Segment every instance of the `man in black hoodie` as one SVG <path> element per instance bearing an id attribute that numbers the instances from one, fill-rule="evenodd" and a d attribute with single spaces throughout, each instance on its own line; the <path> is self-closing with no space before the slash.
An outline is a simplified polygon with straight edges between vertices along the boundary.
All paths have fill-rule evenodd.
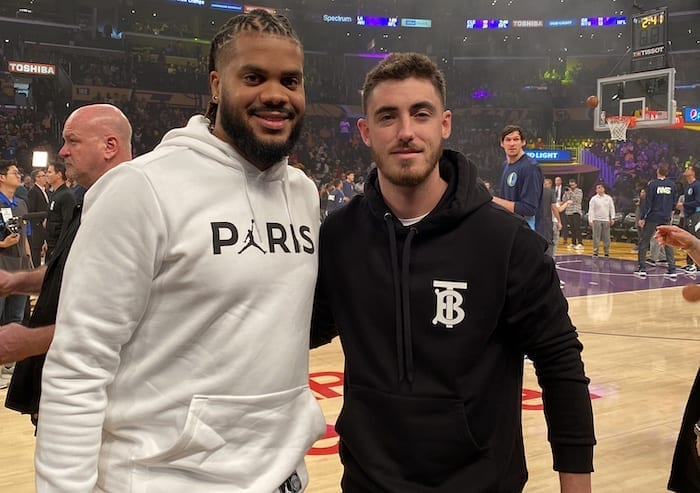
<path id="1" fill-rule="evenodd" d="M 451 131 L 451 112 L 445 109 L 445 85 L 443 75 L 427 57 L 417 54 L 392 54 L 366 76 L 363 95 L 364 118 L 357 125 L 377 164 L 360 196 L 326 219 L 321 229 L 319 248 L 319 274 L 312 326 L 312 346 L 323 345 L 339 334 L 345 355 L 344 405 L 336 425 L 344 471 L 342 487 L 345 492 L 521 492 L 527 480 L 521 421 L 523 356 L 526 352 L 534 362 L 543 397 L 555 469 L 559 471 L 562 493 L 589 492 L 594 439 L 591 403 L 580 354 L 582 348 L 568 314 L 551 256 L 544 255 L 546 243 L 519 217 L 492 203 L 491 196 L 477 178 L 477 168 L 458 153 L 441 148 Z"/>

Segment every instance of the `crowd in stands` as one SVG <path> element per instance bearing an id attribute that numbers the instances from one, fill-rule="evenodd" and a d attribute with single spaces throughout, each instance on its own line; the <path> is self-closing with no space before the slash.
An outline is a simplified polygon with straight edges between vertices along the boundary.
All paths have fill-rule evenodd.
<path id="1" fill-rule="evenodd" d="M 569 148 L 586 148 L 600 157 L 615 170 L 615 183 L 609 192 L 615 200 L 618 212 L 634 211 L 634 202 L 640 190 L 654 177 L 659 164 L 664 161 L 670 165 L 669 177 L 677 181 L 681 180 L 683 170 L 700 156 L 700 141 L 684 136 L 683 131 L 645 131 L 639 134 L 631 133 L 628 141 L 619 143 L 603 138 L 582 137 L 564 139 L 556 145 Z M 302 136 L 290 159 L 291 164 L 304 168 L 313 179 L 322 193 L 328 184 L 352 170 L 360 182 L 366 176 L 372 164 L 372 158 L 356 130 L 356 121 L 347 118 L 308 116 Z M 479 167 L 482 178 L 496 184 L 500 181 L 503 153 L 498 140 L 499 131 L 508 122 L 515 121 L 532 123 L 528 111 L 482 109 L 454 113 L 453 132 L 445 146 L 461 151 Z M 47 150 L 50 156 L 55 156 L 61 144 L 59 136 L 51 133 L 51 115 L 37 113 L 28 108 L 0 112 L 0 145 L 3 159 L 16 160 L 25 173 L 31 172 L 32 151 L 38 149 Z M 161 104 L 147 104 L 142 100 L 109 100 L 106 96 L 102 101 L 112 103 L 120 107 L 131 120 L 134 130 L 133 142 L 135 156 L 153 149 L 168 129 L 183 126 L 195 111 Z M 529 137 L 532 145 L 537 134 L 533 132 Z M 593 190 L 584 190 L 584 194 L 593 195 Z"/>
<path id="2" fill-rule="evenodd" d="M 28 108 L 9 111 L 0 110 L 0 157 L 7 161 L 16 161 L 21 169 L 26 173 L 31 172 L 32 154 L 35 149 L 41 148 L 54 155 L 57 150 L 56 140 L 51 134 L 51 121 L 48 115 L 39 114 Z"/>
<path id="3" fill-rule="evenodd" d="M 566 65 L 558 68 L 546 57 L 531 59 L 496 59 L 491 60 L 457 59 L 443 68 L 448 81 L 448 102 L 455 108 L 468 107 L 518 108 L 525 107 L 546 109 L 550 115 L 554 110 L 566 116 L 565 107 L 582 106 L 585 98 L 596 91 L 596 80 L 600 73 L 608 73 L 614 60 L 606 59 L 570 59 Z M 59 64 L 75 83 L 100 86 L 183 92 L 199 92 L 206 87 L 208 70 L 207 43 L 166 38 L 153 40 L 120 40 L 109 49 L 97 52 L 62 50 L 55 45 L 30 44 L 23 47 L 22 60 Z M 309 102 L 345 104 L 358 104 L 364 75 L 378 60 L 372 56 L 353 54 L 330 55 L 324 52 L 308 51 L 305 56 L 307 95 Z M 700 57 L 688 56 L 687 65 L 700 68 Z M 686 66 L 682 73 L 691 73 Z M 477 62 L 480 69 L 473 70 Z"/>
<path id="4" fill-rule="evenodd" d="M 670 130 L 651 130 L 639 135 L 631 131 L 626 142 L 614 143 L 608 140 L 595 140 L 588 146 L 592 152 L 605 160 L 608 166 L 613 167 L 615 174 L 615 181 L 612 192 L 619 211 L 634 210 L 634 199 L 650 180 L 656 178 L 656 171 L 661 163 L 667 163 L 669 167 L 668 177 L 677 183 L 681 182 L 684 169 L 692 165 L 700 153 L 700 142 L 695 138 L 690 138 L 687 131 L 681 132 Z"/>
<path id="5" fill-rule="evenodd" d="M 474 62 L 466 58 L 444 67 L 449 84 L 448 105 L 453 111 L 453 132 L 445 146 L 459 150 L 477 164 L 483 178 L 495 184 L 500 181 L 503 153 L 498 140 L 499 132 L 506 124 L 516 122 L 527 130 L 530 145 L 538 138 L 564 148 L 587 148 L 615 171 L 615 183 L 610 193 L 616 200 L 619 210 L 633 210 L 633 200 L 645 183 L 653 177 L 660 162 L 670 163 L 670 177 L 679 180 L 690 156 L 700 156 L 698 139 L 686 138 L 687 131 L 633 131 L 628 141 L 622 144 L 590 135 L 590 121 L 583 121 L 579 127 L 570 124 L 566 109 L 559 106 L 564 101 L 574 104 L 594 91 L 595 75 L 606 69 L 602 60 L 584 64 L 571 62 L 559 71 L 544 60 L 479 60 L 479 70 L 473 70 Z M 107 102 L 119 106 L 131 120 L 134 128 L 134 150 L 137 155 L 152 149 L 168 129 L 183 125 L 195 110 L 175 107 L 134 97 L 135 89 L 190 94 L 206 94 L 208 85 L 207 45 L 175 40 L 158 40 L 163 42 L 142 45 L 122 43 L 120 49 L 91 54 L 87 52 L 73 53 L 53 47 L 27 45 L 23 54 L 26 60 L 56 64 L 61 67 L 73 83 L 102 88 L 92 94 L 92 102 Z M 305 83 L 308 103 L 328 103 L 338 107 L 351 106 L 347 117 L 307 116 L 305 132 L 292 157 L 293 163 L 303 167 L 314 177 L 320 189 L 349 170 L 355 171 L 358 178 L 364 176 L 371 164 L 371 158 L 355 129 L 364 75 L 377 62 L 377 58 L 348 55 L 332 57 L 320 52 L 307 52 L 305 59 Z M 25 172 L 31 169 L 31 151 L 39 147 L 57 151 L 60 141 L 60 125 L 65 115 L 53 113 L 51 105 L 41 105 L 34 101 L 35 110 L 0 111 L 0 143 L 4 159 L 16 159 Z M 176 24 L 144 24 L 135 23 L 122 29 L 185 38 L 191 33 Z M 350 132 L 341 131 L 342 120 L 348 120 Z M 510 70 L 503 70 L 505 62 Z"/>

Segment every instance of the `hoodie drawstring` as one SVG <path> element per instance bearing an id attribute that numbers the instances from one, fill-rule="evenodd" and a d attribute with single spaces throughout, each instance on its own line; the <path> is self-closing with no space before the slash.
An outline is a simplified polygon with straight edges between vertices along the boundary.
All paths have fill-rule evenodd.
<path id="1" fill-rule="evenodd" d="M 388 231 L 395 304 L 395 330 L 398 364 L 398 378 L 401 383 L 405 378 L 409 383 L 413 382 L 414 369 L 410 312 L 410 292 L 409 271 L 411 242 L 417 233 L 416 229 L 411 227 L 405 241 L 400 270 L 399 266 L 396 234 L 393 222 L 393 215 L 387 211 L 384 215 L 384 220 Z"/>
<path id="2" fill-rule="evenodd" d="M 283 181 L 283 192 L 285 200 L 285 203 L 290 222 L 290 226 L 292 235 L 296 248 L 298 248 L 298 241 L 295 230 L 295 225 L 301 225 L 301 222 L 296 219 L 293 214 L 293 210 L 290 206 L 290 198 L 293 196 L 290 190 L 289 180 L 288 178 L 287 167 L 285 166 Z"/>
<path id="3" fill-rule="evenodd" d="M 401 275 L 402 285 L 403 327 L 406 377 L 409 383 L 413 383 L 414 368 L 412 344 L 411 315 L 410 317 L 410 291 L 409 274 L 410 252 L 411 242 L 418 231 L 413 227 L 411 227 L 404 243 Z"/>

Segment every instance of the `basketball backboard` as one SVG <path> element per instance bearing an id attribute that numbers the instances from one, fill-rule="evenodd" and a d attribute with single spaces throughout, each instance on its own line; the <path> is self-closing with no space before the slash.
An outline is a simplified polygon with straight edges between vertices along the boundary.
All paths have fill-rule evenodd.
<path id="1" fill-rule="evenodd" d="M 594 112 L 594 131 L 609 131 L 606 118 L 613 116 L 634 116 L 636 120 L 635 128 L 660 127 L 671 125 L 675 122 L 675 103 L 674 99 L 675 81 L 675 68 L 669 68 L 597 79 L 597 95 L 599 103 Z"/>

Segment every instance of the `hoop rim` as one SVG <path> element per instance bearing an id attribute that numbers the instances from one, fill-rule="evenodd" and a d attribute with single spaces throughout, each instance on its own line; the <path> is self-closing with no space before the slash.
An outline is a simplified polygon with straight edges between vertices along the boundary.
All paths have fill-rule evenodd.
<path id="1" fill-rule="evenodd" d="M 606 123 L 620 123 L 625 122 L 629 124 L 627 125 L 630 125 L 636 122 L 636 117 L 632 116 L 624 115 L 612 115 L 614 116 L 610 116 L 606 117 Z"/>

